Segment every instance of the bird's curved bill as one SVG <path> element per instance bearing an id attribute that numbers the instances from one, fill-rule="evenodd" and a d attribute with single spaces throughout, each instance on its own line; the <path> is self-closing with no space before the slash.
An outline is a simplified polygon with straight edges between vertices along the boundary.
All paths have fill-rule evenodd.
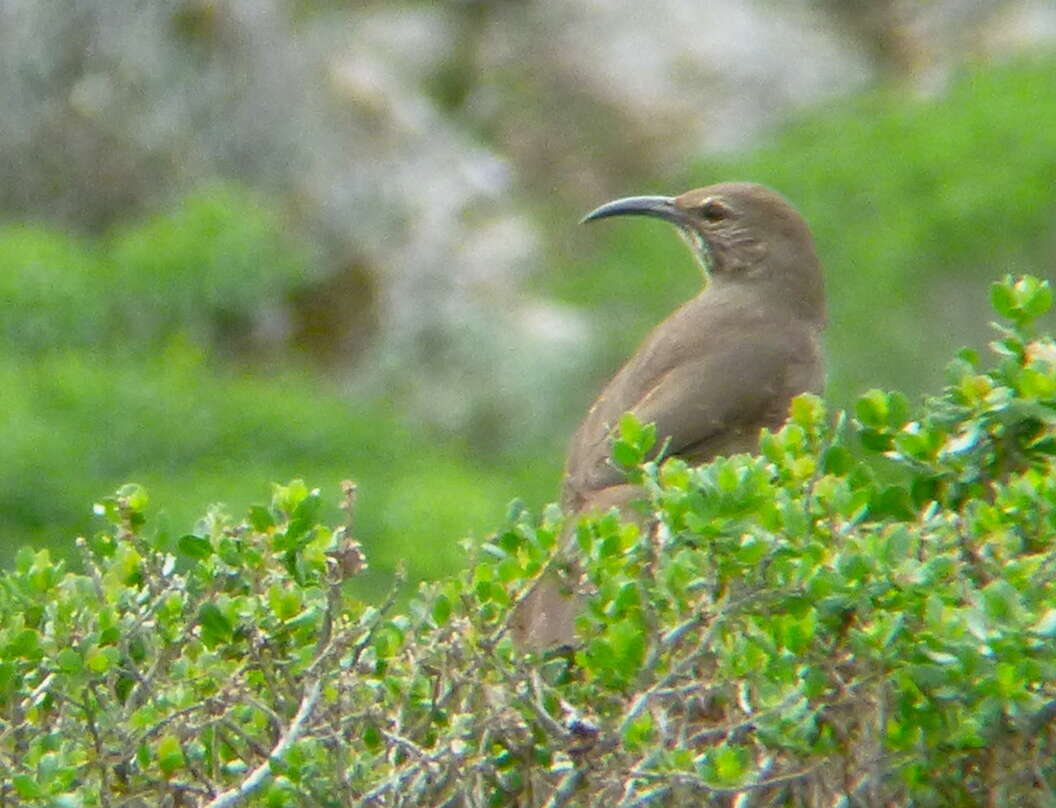
<path id="1" fill-rule="evenodd" d="M 584 223 L 617 215 L 639 215 L 659 218 L 680 226 L 685 226 L 688 222 L 686 213 L 676 206 L 673 198 L 662 196 L 635 196 L 615 200 L 607 203 L 588 213 L 580 222 Z"/>

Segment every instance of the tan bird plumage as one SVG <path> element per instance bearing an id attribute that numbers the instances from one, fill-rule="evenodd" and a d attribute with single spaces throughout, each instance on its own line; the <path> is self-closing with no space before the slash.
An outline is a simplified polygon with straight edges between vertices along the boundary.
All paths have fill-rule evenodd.
<path id="1" fill-rule="evenodd" d="M 668 453 L 698 464 L 717 456 L 757 450 L 760 428 L 776 428 L 786 419 L 791 398 L 802 392 L 821 390 L 825 374 L 819 338 L 825 323 L 823 279 L 810 231 L 800 215 L 776 191 L 751 183 L 724 183 L 686 192 L 678 197 L 634 197 L 607 203 L 586 216 L 584 222 L 619 215 L 650 215 L 675 224 L 706 271 L 705 289 L 658 325 L 603 390 L 572 439 L 563 482 L 562 505 L 573 526 L 580 515 L 618 507 L 631 517 L 625 506 L 643 495 L 639 488 L 626 484 L 622 474 L 609 460 L 614 429 L 624 412 L 633 412 L 640 421 L 656 423 L 658 448 L 666 444 Z M 546 576 L 520 605 L 512 623 L 514 637 L 520 647 L 539 649 L 572 642 L 576 601 L 554 574 Z"/>

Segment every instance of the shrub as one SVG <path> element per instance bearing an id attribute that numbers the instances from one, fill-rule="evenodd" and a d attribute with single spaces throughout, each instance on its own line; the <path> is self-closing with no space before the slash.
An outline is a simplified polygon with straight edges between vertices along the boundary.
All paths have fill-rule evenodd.
<path id="1" fill-rule="evenodd" d="M 349 526 L 319 524 L 322 496 L 298 482 L 276 488 L 272 502 L 236 522 L 214 508 L 195 533 L 177 537 L 146 528 L 144 490 L 129 485 L 97 506 L 111 527 L 80 543 L 85 570 L 69 574 L 44 552 L 23 551 L 0 583 L 0 795 L 21 805 L 539 805 L 825 804 L 1050 805 L 1056 781 L 1056 573 L 1056 343 L 1031 333 L 1033 321 L 1052 301 L 1048 285 L 1026 278 L 994 285 L 993 303 L 1011 323 L 995 344 L 1000 361 L 986 371 L 967 353 L 950 365 L 950 385 L 914 417 L 903 396 L 873 390 L 858 401 L 855 418 L 829 414 L 816 396 L 799 397 L 781 431 L 762 434 L 760 456 L 737 455 L 694 469 L 678 459 L 644 463 L 652 431 L 626 418 L 616 453 L 645 488 L 657 525 L 644 533 L 612 514 L 575 525 L 577 586 L 592 592 L 578 623 L 583 644 L 539 659 L 518 655 L 506 633 L 511 608 L 546 568 L 572 573 L 557 551 L 565 528 L 554 508 L 537 519 L 515 505 L 504 528 L 477 550 L 462 575 L 422 586 L 405 613 L 395 613 L 395 592 L 375 606 L 351 600 L 343 588 L 366 564 Z M 344 505 L 351 518 L 354 489 L 346 486 Z"/>
<path id="2" fill-rule="evenodd" d="M 190 334 L 203 344 L 223 344 L 225 337 L 244 335 L 258 319 L 286 304 L 293 291 L 305 285 L 316 271 L 314 256 L 273 205 L 234 184 L 213 184 L 185 196 L 169 210 L 122 227 L 101 244 L 78 239 L 51 228 L 21 224 L 0 226 L 0 340 L 9 353 L 37 355 L 85 348 L 94 350 L 162 345 L 175 334 Z"/>
<path id="3" fill-rule="evenodd" d="M 186 331 L 207 342 L 220 342 L 226 331 L 246 332 L 263 312 L 284 304 L 291 291 L 306 284 L 314 262 L 307 246 L 287 234 L 291 229 L 275 208 L 238 186 L 217 184 L 188 195 L 172 210 L 122 229 L 111 238 L 110 249 L 115 285 L 122 301 L 121 319 L 136 337 L 156 340 L 175 331 Z"/>
<path id="4" fill-rule="evenodd" d="M 99 344 L 107 327 L 105 294 L 98 290 L 101 260 L 92 248 L 72 237 L 43 228 L 23 225 L 0 226 L 0 345 L 7 354 L 37 355 L 45 351 L 84 347 Z"/>

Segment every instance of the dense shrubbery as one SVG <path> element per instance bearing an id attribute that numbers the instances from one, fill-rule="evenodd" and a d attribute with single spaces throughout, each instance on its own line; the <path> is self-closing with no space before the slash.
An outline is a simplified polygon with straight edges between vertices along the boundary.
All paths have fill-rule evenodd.
<path id="1" fill-rule="evenodd" d="M 506 632 L 511 607 L 552 560 L 563 525 L 556 511 L 535 519 L 519 507 L 458 577 L 423 586 L 404 614 L 395 613 L 393 596 L 373 606 L 349 599 L 343 584 L 361 574 L 366 561 L 351 529 L 354 489 L 345 489 L 346 525 L 320 524 L 321 496 L 298 482 L 277 488 L 272 502 L 236 522 L 214 508 L 194 533 L 176 537 L 145 525 L 143 489 L 130 485 L 99 505 L 111 527 L 80 543 L 84 572 L 68 573 L 45 552 L 23 551 L 0 585 L 0 803 L 26 805 L 505 805 L 662 805 L 793 804 L 1048 805 L 1056 787 L 1056 574 L 1056 344 L 1031 334 L 1032 322 L 1052 301 L 1048 286 L 1029 278 L 994 285 L 993 304 L 1012 324 L 995 344 L 1000 361 L 987 371 L 968 353 L 953 362 L 948 389 L 915 416 L 901 395 L 874 391 L 861 398 L 852 421 L 808 395 L 795 400 L 787 426 L 762 436 L 760 457 L 736 456 L 695 469 L 676 459 L 629 469 L 645 484 L 658 525 L 645 533 L 611 515 L 577 526 L 584 581 L 594 593 L 579 621 L 582 647 L 541 660 L 519 657 Z M 632 464 L 647 455 L 652 431 L 627 419 L 618 455 Z"/>

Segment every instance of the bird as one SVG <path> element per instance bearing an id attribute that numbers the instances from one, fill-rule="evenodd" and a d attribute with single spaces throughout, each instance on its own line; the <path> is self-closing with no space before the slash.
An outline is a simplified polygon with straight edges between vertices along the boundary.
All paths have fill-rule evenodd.
<path id="1" fill-rule="evenodd" d="M 571 528 L 583 517 L 618 508 L 625 518 L 644 520 L 630 506 L 645 495 L 609 458 L 620 417 L 629 411 L 642 423 L 655 423 L 657 450 L 698 465 L 719 456 L 757 451 L 761 428 L 778 428 L 787 418 L 791 399 L 804 392 L 822 393 L 825 376 L 822 339 L 826 318 L 823 272 L 809 227 L 797 210 L 776 190 L 751 182 L 726 182 L 690 190 L 678 196 L 631 196 L 606 203 L 587 214 L 582 223 L 627 215 L 653 217 L 672 224 L 686 242 L 705 276 L 702 290 L 653 329 L 639 347 L 603 389 L 572 438 L 562 483 L 561 505 Z M 544 575 L 517 605 L 512 621 L 514 644 L 525 650 L 544 650 L 574 643 L 574 622 L 579 603 L 566 582 L 551 571 Z M 574 543 L 565 536 L 563 553 L 571 553 Z"/>

